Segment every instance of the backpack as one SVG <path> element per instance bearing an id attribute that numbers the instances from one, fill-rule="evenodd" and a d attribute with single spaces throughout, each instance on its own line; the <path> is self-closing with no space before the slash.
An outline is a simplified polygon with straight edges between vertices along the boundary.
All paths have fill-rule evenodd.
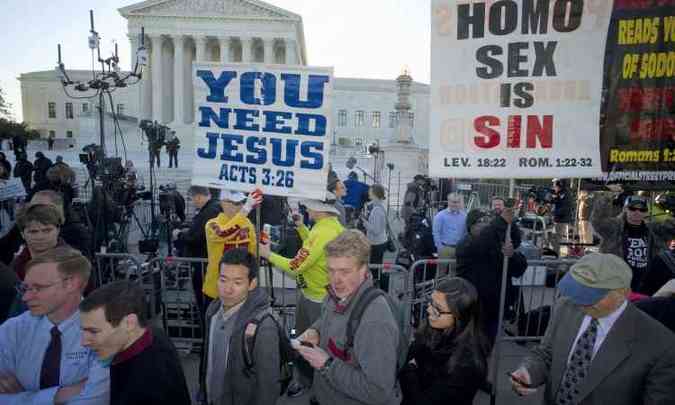
<path id="1" fill-rule="evenodd" d="M 363 314 L 372 301 L 381 296 L 385 298 L 396 321 L 399 332 L 399 338 L 398 351 L 399 357 L 397 361 L 397 374 L 406 363 L 409 345 L 409 337 L 407 331 L 408 329 L 406 324 L 405 307 L 398 301 L 380 289 L 371 286 L 361 295 L 350 315 L 347 323 L 346 340 L 346 349 L 348 352 L 352 350 L 354 346 L 355 335 L 360 323 Z"/>
<path id="2" fill-rule="evenodd" d="M 292 370 L 292 361 L 297 357 L 297 353 L 292 347 L 289 339 L 272 310 L 270 309 L 258 312 L 253 319 L 248 322 L 247 326 L 251 324 L 258 326 L 262 324 L 268 318 L 272 320 L 278 332 L 278 339 L 280 358 L 280 377 L 281 389 L 280 396 L 285 393 L 293 377 Z M 257 336 L 257 332 L 251 337 L 245 336 L 246 328 L 244 328 L 242 342 L 243 342 L 242 349 L 245 368 L 243 373 L 248 377 L 255 375 L 255 364 L 254 353 Z"/>

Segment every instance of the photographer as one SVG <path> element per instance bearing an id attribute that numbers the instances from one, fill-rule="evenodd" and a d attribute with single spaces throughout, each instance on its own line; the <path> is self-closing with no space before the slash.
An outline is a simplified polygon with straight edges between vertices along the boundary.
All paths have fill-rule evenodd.
<path id="1" fill-rule="evenodd" d="M 404 206 L 401 210 L 401 215 L 405 223 L 407 224 L 413 214 L 417 212 L 420 208 L 424 206 L 424 194 L 425 192 L 424 187 L 428 184 L 428 179 L 422 175 L 416 175 L 413 182 L 412 182 L 407 185 L 407 189 L 404 196 Z"/>
<path id="2" fill-rule="evenodd" d="M 553 219 L 555 227 L 555 234 L 552 241 L 553 249 L 558 256 L 560 255 L 560 246 L 561 240 L 568 240 L 568 231 L 570 222 L 572 222 L 572 197 L 565 181 L 560 179 L 552 179 L 553 187 L 551 198 L 551 202 L 553 205 Z"/>
<path id="3" fill-rule="evenodd" d="M 189 194 L 194 205 L 198 211 L 193 218 L 189 229 L 179 230 L 176 231 L 176 242 L 184 247 L 181 256 L 195 258 L 208 258 L 208 254 L 206 246 L 206 233 L 205 228 L 208 221 L 218 216 L 222 211 L 218 200 L 208 188 L 200 186 L 191 186 L 189 190 Z M 192 278 L 195 295 L 201 313 L 205 312 L 206 308 L 203 301 L 203 296 L 201 292 L 203 287 L 203 276 L 201 266 L 197 264 L 194 268 Z"/>

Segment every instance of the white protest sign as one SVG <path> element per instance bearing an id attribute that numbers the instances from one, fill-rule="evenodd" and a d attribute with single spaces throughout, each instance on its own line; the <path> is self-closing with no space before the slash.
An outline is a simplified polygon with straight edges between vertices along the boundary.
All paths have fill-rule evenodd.
<path id="1" fill-rule="evenodd" d="M 326 191 L 332 124 L 333 68 L 323 68 L 250 64 L 194 64 L 193 69 L 196 116 L 194 163 L 192 184 L 250 192 L 258 187 L 267 195 L 323 199 Z"/>
<path id="2" fill-rule="evenodd" d="M 604 53 L 612 0 L 593 2 L 578 0 L 504 0 L 500 1 L 456 0 L 432 0 L 431 33 L 431 84 L 430 175 L 437 177 L 507 178 L 594 177 L 601 174 L 599 129 Z M 600 7 L 602 2 L 609 3 L 609 7 Z"/>
<path id="3" fill-rule="evenodd" d="M 26 196 L 26 191 L 23 184 L 19 178 L 13 178 L 6 180 L 0 180 L 0 201 L 19 198 Z"/>

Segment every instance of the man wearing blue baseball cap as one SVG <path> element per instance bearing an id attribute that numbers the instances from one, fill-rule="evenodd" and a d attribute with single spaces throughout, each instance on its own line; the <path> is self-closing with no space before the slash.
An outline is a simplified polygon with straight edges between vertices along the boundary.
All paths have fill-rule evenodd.
<path id="1" fill-rule="evenodd" d="M 675 335 L 659 323 L 633 306 L 626 298 L 630 290 L 632 274 L 631 268 L 619 256 L 596 253 L 585 256 L 575 264 L 560 282 L 558 288 L 561 295 L 543 341 L 511 376 L 511 385 L 518 395 L 528 395 L 536 392 L 536 388 L 545 384 L 545 404 L 560 405 L 598 405 L 671 404 L 675 395 Z"/>

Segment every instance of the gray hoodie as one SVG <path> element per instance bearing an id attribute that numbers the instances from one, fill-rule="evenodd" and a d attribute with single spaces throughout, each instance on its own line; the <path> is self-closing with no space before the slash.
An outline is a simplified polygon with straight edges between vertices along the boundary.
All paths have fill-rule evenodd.
<path id="1" fill-rule="evenodd" d="M 274 321 L 268 318 L 257 327 L 255 348 L 253 355 L 255 367 L 254 372 L 248 377 L 244 372 L 245 366 L 243 356 L 243 342 L 245 326 L 261 311 L 271 311 L 268 294 L 262 289 L 257 288 L 250 292 L 247 299 L 239 310 L 233 315 L 234 323 L 228 347 L 228 353 L 207 353 L 207 359 L 203 365 L 209 364 L 209 358 L 215 356 L 215 361 L 226 361 L 225 377 L 219 390 L 220 399 L 212 405 L 274 405 L 280 396 L 280 360 L 278 331 Z M 210 348 L 209 340 L 211 320 L 213 316 L 220 312 L 221 301 L 217 299 L 210 304 L 206 314 L 206 327 L 204 348 Z"/>
<path id="2" fill-rule="evenodd" d="M 401 393 L 396 381 L 399 333 L 397 323 L 385 298 L 381 297 L 374 300 L 365 311 L 355 335 L 353 350 L 348 354 L 344 349 L 346 338 L 346 327 L 353 305 L 368 287 L 372 286 L 372 282 L 369 278 L 361 286 L 347 304 L 341 308 L 330 293 L 324 302 L 321 316 L 312 327 L 320 333 L 320 347 L 335 359 L 325 372 L 315 372 L 313 389 L 320 405 L 359 405 L 363 404 L 376 405 L 395 405 L 401 403 Z"/>

